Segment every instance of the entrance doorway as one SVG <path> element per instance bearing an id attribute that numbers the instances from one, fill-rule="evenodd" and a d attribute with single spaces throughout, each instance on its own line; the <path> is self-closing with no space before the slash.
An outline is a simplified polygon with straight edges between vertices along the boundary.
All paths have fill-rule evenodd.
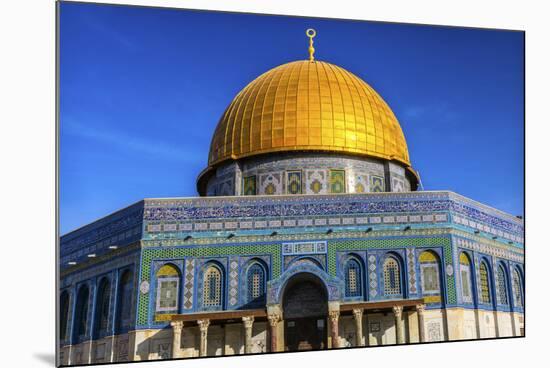
<path id="1" fill-rule="evenodd" d="M 312 350 L 324 349 L 327 348 L 327 293 L 322 281 L 312 274 L 306 273 L 302 273 L 294 276 L 289 281 L 285 289 L 283 297 L 283 313 L 285 336 L 285 351 Z"/>

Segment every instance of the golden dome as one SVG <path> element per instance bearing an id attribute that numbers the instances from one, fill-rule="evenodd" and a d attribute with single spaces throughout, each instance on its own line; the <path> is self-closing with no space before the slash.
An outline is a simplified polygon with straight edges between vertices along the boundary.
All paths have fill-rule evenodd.
<path id="1" fill-rule="evenodd" d="M 234 99 L 226 109 L 215 131 L 210 147 L 209 166 L 231 159 L 237 159 L 265 153 L 295 151 L 318 151 L 346 153 L 399 161 L 409 167 L 410 163 L 406 142 L 398 121 L 389 107 L 376 91 L 361 79 L 341 67 L 325 62 L 304 60 L 287 63 L 271 69 L 248 84 Z"/>

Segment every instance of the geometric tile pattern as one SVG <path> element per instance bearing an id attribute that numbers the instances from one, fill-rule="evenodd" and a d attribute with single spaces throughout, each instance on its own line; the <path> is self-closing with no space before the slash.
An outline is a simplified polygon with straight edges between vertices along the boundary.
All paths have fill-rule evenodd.
<path id="1" fill-rule="evenodd" d="M 229 263 L 229 305 L 232 306 L 236 305 L 238 302 L 238 297 L 239 275 L 239 261 L 238 257 L 231 257 Z"/>
<path id="2" fill-rule="evenodd" d="M 405 191 L 404 186 L 404 181 L 400 179 L 396 178 L 392 178 L 392 192 L 403 192 Z"/>
<path id="3" fill-rule="evenodd" d="M 324 170 L 308 170 L 306 173 L 306 194 L 327 194 L 327 172 Z"/>
<path id="4" fill-rule="evenodd" d="M 283 270 L 282 264 L 282 241 L 277 241 L 270 243 L 258 243 L 258 240 L 252 240 L 253 243 L 222 246 L 212 246 L 210 241 L 205 240 L 205 245 L 187 246 L 183 247 L 179 246 L 148 247 L 145 242 L 142 251 L 142 269 L 140 282 L 145 280 L 149 281 L 150 267 L 154 260 L 165 259 L 183 259 L 189 257 L 200 257 L 201 263 L 210 257 L 216 257 L 258 254 L 270 255 L 270 279 L 278 278 Z M 338 239 L 328 240 L 327 249 L 327 257 L 328 273 L 332 278 L 337 276 L 336 266 L 337 260 L 336 253 L 353 249 L 357 251 L 372 249 L 404 249 L 411 247 L 438 247 L 449 248 L 449 253 L 445 252 L 445 263 L 452 263 L 452 259 L 446 259 L 452 255 L 450 248 L 450 234 L 440 236 L 428 236 L 412 237 L 364 238 L 344 240 Z M 147 325 L 149 316 L 149 294 L 141 294 L 139 300 L 137 321 L 139 326 Z M 376 272 L 376 259 L 368 258 L 369 293 L 377 293 L 376 285 L 378 280 L 374 278 L 376 274 L 371 269 Z M 447 290 L 451 291 L 455 288 L 454 277 L 447 277 Z M 448 303 L 456 303 L 456 293 L 449 293 Z M 218 262 L 227 262 L 229 258 L 218 258 Z M 196 270 L 198 266 L 196 262 L 194 267 Z M 190 285 L 186 279 L 185 283 Z M 375 294 L 370 297 L 379 295 Z"/>
<path id="5" fill-rule="evenodd" d="M 478 252 L 484 253 L 491 256 L 504 259 L 509 259 L 519 263 L 524 263 L 524 257 L 523 252 L 511 251 L 511 248 L 505 249 L 487 245 L 476 241 L 472 241 L 459 237 L 455 239 L 457 247 L 465 248 L 471 250 Z"/>
<path id="6" fill-rule="evenodd" d="M 330 192 L 333 193 L 345 193 L 346 189 L 345 182 L 345 171 L 343 170 L 331 170 L 329 171 L 330 175 Z"/>
<path id="7" fill-rule="evenodd" d="M 187 258 L 185 261 L 185 275 L 183 297 L 183 309 L 193 309 L 194 282 L 194 268 L 195 260 L 192 258 Z"/>
<path id="8" fill-rule="evenodd" d="M 357 173 L 355 176 L 350 178 L 350 188 L 354 188 L 349 192 L 360 193 L 365 193 L 370 191 L 369 186 L 368 177 L 366 173 Z"/>
<path id="9" fill-rule="evenodd" d="M 315 261 L 311 263 L 317 263 L 324 271 L 326 268 L 326 255 L 320 254 L 312 254 L 305 257 L 302 255 L 293 255 L 289 256 L 285 255 L 283 260 L 284 270 L 288 269 L 291 265 L 295 265 L 297 260 L 305 258 L 309 260 L 315 260 Z"/>
<path id="10" fill-rule="evenodd" d="M 229 196 L 234 194 L 233 179 L 228 180 L 220 183 L 218 187 L 217 195 L 222 196 Z"/>
<path id="11" fill-rule="evenodd" d="M 141 273 L 142 281 L 145 280 L 149 281 L 149 274 L 153 260 L 166 259 L 179 259 L 191 257 L 200 258 L 195 261 L 193 267 L 195 270 L 199 270 L 200 266 L 196 261 L 200 261 L 201 264 L 205 262 L 205 257 L 210 261 L 214 257 L 232 256 L 242 254 L 271 254 L 272 258 L 271 264 L 272 270 L 272 278 L 279 277 L 281 268 L 281 248 L 280 243 L 273 244 L 266 243 L 259 245 L 251 245 L 215 247 L 210 245 L 190 247 L 180 247 L 146 248 L 142 249 Z M 137 326 L 143 326 L 148 325 L 149 315 L 149 304 L 150 294 L 140 294 L 139 302 L 137 306 Z M 198 281 L 197 295 L 201 300 L 202 283 Z M 224 264 L 223 258 L 214 258 L 218 263 Z M 185 284 L 191 285 L 186 280 Z"/>
<path id="12" fill-rule="evenodd" d="M 260 184 L 259 193 L 267 195 L 277 195 L 283 193 L 283 189 L 281 177 L 283 175 L 279 172 L 274 173 L 264 174 L 260 175 Z"/>
<path id="13" fill-rule="evenodd" d="M 188 199 L 175 199 L 171 200 L 153 199 L 145 201 L 144 221 L 148 224 L 154 224 L 158 222 L 205 220 L 231 218 L 309 216 L 341 216 L 373 214 L 421 214 L 426 212 L 431 213 L 429 217 L 433 217 L 433 213 L 440 213 L 451 212 L 453 221 L 458 216 L 478 223 L 482 221 L 489 231 L 493 228 L 499 231 L 498 236 L 515 241 L 521 241 L 523 234 L 523 223 L 512 216 L 498 213 L 493 209 L 469 202 L 453 193 L 447 192 L 435 192 L 360 194 L 345 196 L 312 196 L 308 198 L 301 196 L 290 197 L 284 196 L 271 197 L 267 198 L 259 197 L 243 199 L 239 197 L 228 198 Z"/>
<path id="14" fill-rule="evenodd" d="M 256 176 L 249 176 L 244 178 L 243 185 L 243 195 L 256 195 L 257 193 L 256 178 Z"/>
<path id="15" fill-rule="evenodd" d="M 377 297 L 376 296 L 378 292 L 378 288 L 377 271 L 376 272 L 377 267 L 376 262 L 377 262 L 376 255 L 372 254 L 368 256 L 368 266 L 369 294 L 371 298 Z"/>
<path id="16" fill-rule="evenodd" d="M 330 275 L 336 276 L 336 252 L 352 249 L 356 250 L 377 248 L 380 249 L 405 249 L 409 247 L 443 247 L 444 251 L 444 264 L 452 264 L 452 250 L 450 237 L 441 236 L 443 237 L 388 238 L 378 239 L 337 240 L 329 241 L 328 252 L 328 270 Z M 456 295 L 454 275 L 447 275 L 446 279 L 447 293 L 448 298 L 447 302 L 452 304 L 456 303 Z"/>
<path id="17" fill-rule="evenodd" d="M 416 258 L 415 254 L 414 249 L 408 248 L 406 250 L 406 254 L 408 266 L 408 279 L 409 293 L 412 294 L 417 294 L 417 290 L 416 263 Z"/>
<path id="18" fill-rule="evenodd" d="M 493 278 L 492 285 L 494 285 L 495 292 L 496 298 L 497 296 L 496 300 L 497 304 L 499 302 L 498 297 L 500 291 L 498 285 L 499 287 L 498 272 L 497 273 L 498 269 L 497 261 L 495 257 L 492 257 L 492 274 Z"/>
<path id="19" fill-rule="evenodd" d="M 302 192 L 302 172 L 300 171 L 290 171 L 288 172 L 287 173 L 287 182 L 286 186 L 288 195 L 289 194 L 301 194 Z"/>
<path id="20" fill-rule="evenodd" d="M 375 176 L 374 175 L 370 177 L 371 183 L 370 182 L 371 191 L 374 192 L 384 192 L 385 190 L 384 183 L 384 179 L 383 177 Z"/>
<path id="21" fill-rule="evenodd" d="M 480 273 L 479 269 L 480 263 L 479 259 L 477 258 L 478 257 L 474 258 L 474 261 L 476 273 L 476 285 L 481 285 L 480 281 L 481 279 Z M 477 288 L 478 294 L 478 300 L 481 300 L 481 287 L 479 287 Z"/>

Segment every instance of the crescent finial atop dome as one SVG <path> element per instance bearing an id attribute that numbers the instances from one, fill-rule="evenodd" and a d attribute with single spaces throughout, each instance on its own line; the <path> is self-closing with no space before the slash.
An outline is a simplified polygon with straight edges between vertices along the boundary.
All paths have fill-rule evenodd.
<path id="1" fill-rule="evenodd" d="M 314 29 L 310 28 L 306 30 L 306 34 L 309 38 L 309 49 L 308 47 L 309 55 L 309 61 L 312 62 L 314 61 L 314 54 L 315 50 L 313 46 L 313 39 L 316 35 L 316 31 Z"/>

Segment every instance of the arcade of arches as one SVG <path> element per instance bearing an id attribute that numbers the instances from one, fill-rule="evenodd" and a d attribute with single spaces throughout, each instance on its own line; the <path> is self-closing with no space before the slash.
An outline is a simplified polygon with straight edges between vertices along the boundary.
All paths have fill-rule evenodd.
<path id="1" fill-rule="evenodd" d="M 172 357 L 183 357 L 185 347 L 182 343 L 182 327 L 198 326 L 200 331 L 199 356 L 217 355 L 209 346 L 208 330 L 213 326 L 222 326 L 241 321 L 244 334 L 244 353 L 252 353 L 252 336 L 255 323 L 269 324 L 267 337 L 268 343 L 268 352 L 314 350 L 344 347 L 340 342 L 339 324 L 341 318 L 353 318 L 355 331 L 354 346 L 365 346 L 369 344 L 364 339 L 363 327 L 369 321 L 369 314 L 392 315 L 395 334 L 395 343 L 400 344 L 407 342 L 405 328 L 410 322 L 404 318 L 404 313 L 416 314 L 419 342 L 425 341 L 424 322 L 423 322 L 425 307 L 423 299 L 392 300 L 375 302 L 344 303 L 329 301 L 325 285 L 317 276 L 303 271 L 291 277 L 285 285 L 281 304 L 267 305 L 266 309 L 260 309 L 237 311 L 227 311 L 174 315 L 171 322 L 172 332 Z"/>

